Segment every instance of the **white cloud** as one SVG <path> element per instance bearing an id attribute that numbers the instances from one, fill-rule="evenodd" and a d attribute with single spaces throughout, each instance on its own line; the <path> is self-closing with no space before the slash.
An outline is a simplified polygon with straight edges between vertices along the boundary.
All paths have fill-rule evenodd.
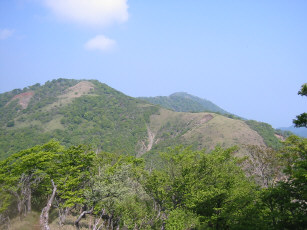
<path id="1" fill-rule="evenodd" d="M 88 50 L 94 50 L 107 51 L 112 49 L 116 44 L 117 43 L 113 40 L 108 38 L 103 35 L 98 35 L 88 41 L 85 45 L 85 48 Z"/>
<path id="2" fill-rule="evenodd" d="M 0 40 L 4 40 L 8 38 L 13 35 L 14 31 L 15 30 L 3 29 L 1 30 L 0 28 Z"/>
<path id="3" fill-rule="evenodd" d="M 119 23 L 124 22 L 128 19 L 128 7 L 127 0 L 43 0 L 46 6 L 52 10 L 57 16 L 63 19 L 71 21 L 79 24 L 86 25 L 103 27 L 111 24 L 115 22 Z"/>

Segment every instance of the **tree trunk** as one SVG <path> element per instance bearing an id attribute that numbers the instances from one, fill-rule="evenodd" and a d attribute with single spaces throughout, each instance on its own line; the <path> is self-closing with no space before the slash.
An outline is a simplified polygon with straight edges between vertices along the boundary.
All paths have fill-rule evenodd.
<path id="1" fill-rule="evenodd" d="M 57 188 L 54 183 L 52 179 L 51 181 L 53 186 L 53 191 L 51 196 L 48 202 L 47 203 L 46 207 L 44 207 L 40 216 L 40 221 L 41 229 L 44 230 L 50 230 L 49 223 L 48 224 L 49 218 L 49 212 L 51 208 L 53 201 L 54 200 Z"/>
<path id="2" fill-rule="evenodd" d="M 76 229 L 79 230 L 79 223 L 80 221 L 83 217 L 84 216 L 87 214 L 89 214 L 93 212 L 93 207 L 92 209 L 88 211 L 84 211 L 80 214 L 78 218 L 75 222 Z"/>
<path id="3" fill-rule="evenodd" d="M 66 220 L 67 215 L 69 215 L 69 214 L 75 207 L 75 206 L 68 208 L 69 207 L 64 208 L 60 208 L 58 204 L 57 203 L 58 207 L 57 205 L 59 216 L 59 224 L 61 228 L 64 224 L 64 223 Z"/>
<path id="4" fill-rule="evenodd" d="M 31 206 L 31 197 L 32 199 L 31 194 L 31 190 L 29 187 L 28 194 L 27 205 L 27 209 L 28 213 L 30 213 L 32 209 Z"/>

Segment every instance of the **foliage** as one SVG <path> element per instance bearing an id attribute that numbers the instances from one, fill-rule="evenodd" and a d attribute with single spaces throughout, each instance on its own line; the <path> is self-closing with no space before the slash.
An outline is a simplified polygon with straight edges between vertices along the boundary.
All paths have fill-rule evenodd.
<path id="1" fill-rule="evenodd" d="M 230 114 L 216 105 L 214 104 L 210 101 L 193 96 L 186 93 L 175 93 L 167 97 L 166 96 L 150 97 L 141 97 L 140 99 L 147 101 L 153 104 L 159 105 L 165 108 L 173 110 L 179 112 L 217 112 L 223 114 Z"/>
<path id="2" fill-rule="evenodd" d="M 275 134 L 279 135 L 283 137 L 287 138 L 292 135 L 294 134 L 290 130 L 286 130 L 276 129 L 275 132 Z"/>
<path id="3" fill-rule="evenodd" d="M 88 208 L 92 207 L 96 223 L 100 223 L 102 216 L 111 225 L 118 225 L 127 227 L 130 229 L 137 227 L 138 228 L 145 229 L 145 228 L 153 217 L 154 212 L 151 207 L 153 203 L 151 199 L 146 193 L 142 185 L 143 178 L 145 173 L 143 161 L 130 156 L 120 156 L 116 154 L 105 153 L 103 152 L 96 155 L 96 164 L 93 170 L 93 174 L 90 185 L 85 192 L 86 200 L 85 204 Z"/>
<path id="4" fill-rule="evenodd" d="M 32 195 L 36 194 L 36 201 L 45 200 L 52 189 L 50 181 L 53 180 L 58 188 L 58 197 L 61 199 L 63 207 L 74 205 L 83 202 L 83 189 L 89 177 L 89 169 L 92 164 L 94 154 L 90 152 L 83 146 L 71 147 L 66 149 L 57 142 L 51 141 L 46 144 L 21 151 L 0 162 L 0 173 L 1 195 L 10 194 L 17 200 L 17 209 L 20 216 L 23 212 L 31 211 L 32 201 Z M 13 199 L 10 199 L 11 204 L 6 204 L 6 207 L 14 204 Z"/>
<path id="5" fill-rule="evenodd" d="M 0 158 L 3 159 L 14 152 L 40 144 L 44 143 L 53 138 L 55 138 L 67 146 L 82 144 L 89 144 L 98 149 L 102 149 L 106 151 L 128 154 L 136 154 L 136 148 L 143 140 L 147 135 L 146 123 L 149 123 L 150 116 L 158 112 L 158 108 L 154 106 L 144 106 L 137 100 L 127 96 L 97 81 L 89 81 L 93 84 L 95 89 L 81 97 L 76 98 L 69 103 L 61 104 L 59 101 L 60 96 L 66 93 L 68 88 L 81 81 L 61 79 L 46 82 L 43 86 L 35 85 L 23 90 L 18 90 L 13 94 L 4 94 L 0 99 L 3 98 L 3 104 L 8 101 L 13 95 L 31 90 L 35 93 L 27 108 L 22 110 L 16 99 L 0 109 Z"/>
<path id="6" fill-rule="evenodd" d="M 253 177 L 257 183 L 264 187 L 268 187 L 274 185 L 282 176 L 282 167 L 283 169 L 282 161 L 280 158 L 280 153 L 276 150 L 267 147 L 261 146 L 253 146 L 249 145 L 251 146 L 246 146 L 247 152 L 247 159 L 241 164 L 246 173 L 249 177 Z"/>
<path id="7" fill-rule="evenodd" d="M 169 230 L 186 229 L 194 229 L 197 225 L 198 227 L 198 219 L 197 215 L 192 212 L 178 208 L 169 212 L 168 217 L 165 224 L 165 228 Z"/>
<path id="8" fill-rule="evenodd" d="M 31 86 L 28 88 L 34 90 L 35 93 L 27 108 L 22 112 L 25 113 L 33 113 L 38 110 L 49 104 L 50 104 L 58 100 L 57 96 L 61 94 L 68 88 L 76 84 L 81 81 L 72 79 L 68 79 L 58 78 L 60 79 L 49 81 L 47 81 L 44 85 L 35 87 Z"/>
<path id="9" fill-rule="evenodd" d="M 301 114 L 296 116 L 296 119 L 293 120 L 293 122 L 295 125 L 295 127 L 303 127 L 307 128 L 307 112 L 306 114 L 305 112 Z"/>
<path id="10" fill-rule="evenodd" d="M 11 129 L 9 130 L 0 128 L 0 159 L 4 159 L 14 153 L 23 149 L 29 148 L 36 145 L 40 143 L 45 143 L 53 137 L 53 135 L 51 134 L 43 133 L 41 129 L 37 126 L 29 126 L 31 127 L 27 127 L 18 129 Z"/>
<path id="11" fill-rule="evenodd" d="M 293 122 L 296 128 L 297 127 L 303 127 L 307 128 L 307 112 L 306 114 L 305 112 L 301 114 L 295 117 L 297 118 L 293 120 Z M 306 83 L 302 85 L 300 91 L 299 90 L 298 95 L 305 96 L 307 96 L 307 83 Z"/>
<path id="12" fill-rule="evenodd" d="M 161 141 L 158 147 L 154 147 L 146 156 L 160 167 L 150 167 L 146 171 L 144 159 L 136 158 L 136 147 L 146 135 L 150 116 L 158 113 L 158 107 L 145 104 L 96 81 L 90 81 L 96 87 L 87 95 L 76 98 L 65 106 L 51 108 L 47 107 L 58 100 L 58 96 L 78 81 L 59 79 L 42 85 L 37 85 L 0 95 L 0 148 L 3 159 L 0 163 L 0 225 L 5 226 L 9 218 L 16 216 L 25 216 L 34 209 L 39 210 L 45 206 L 53 190 L 53 185 L 57 187 L 54 201 L 51 205 L 53 215 L 58 214 L 59 225 L 68 225 L 73 222 L 65 222 L 65 217 L 69 215 L 74 218 L 76 227 L 81 219 L 91 222 L 86 227 L 94 229 L 104 228 L 115 229 L 277 229 L 307 229 L 307 223 L 307 184 L 307 165 L 306 161 L 307 139 L 290 136 L 281 144 L 274 135 L 276 132 L 270 125 L 254 121 L 245 122 L 259 133 L 270 148 L 249 146 L 246 158 L 235 158 L 236 147 L 225 149 L 218 147 L 209 152 L 178 146 L 165 150 L 167 146 L 176 146 L 179 142 L 185 144 L 179 137 L 188 131 L 185 121 L 178 118 L 165 123 L 156 137 Z M 16 95 L 30 90 L 35 91 L 35 95 L 28 108 L 23 110 L 17 102 L 10 100 Z M 58 129 L 45 128 L 55 115 L 61 123 Z M 300 94 L 305 95 L 306 87 L 301 89 Z M 55 136 L 63 145 L 54 140 L 48 141 Z M 91 221 L 85 217 L 91 215 Z M 33 146 L 39 143 L 47 144 Z"/>
<path id="13" fill-rule="evenodd" d="M 249 120 L 245 123 L 249 125 L 249 127 L 256 131 L 263 139 L 265 143 L 267 146 L 272 148 L 277 149 L 281 147 L 281 143 L 280 142 L 275 135 L 275 131 L 272 127 L 272 126 L 266 123 L 254 121 L 255 120 Z"/>
<path id="14" fill-rule="evenodd" d="M 225 149 L 218 147 L 207 154 L 204 150 L 196 151 L 180 146 L 169 149 L 161 154 L 161 168 L 148 171 L 144 169 L 145 161 L 134 157 L 103 152 L 93 153 L 88 147 L 80 145 L 67 148 L 54 141 L 45 144 L 21 151 L 0 162 L 0 218 L 5 222 L 5 217 L 18 214 L 22 216 L 31 211 L 31 206 L 42 208 L 52 191 L 51 179 L 57 187 L 57 192 L 52 206 L 52 210 L 58 210 L 60 224 L 66 225 L 65 216 L 72 212 L 77 224 L 83 216 L 86 220 L 86 214 L 91 216 L 93 229 L 97 229 L 101 226 L 112 229 L 120 228 L 133 229 L 159 229 L 163 226 L 168 229 L 306 229 L 307 224 L 306 213 L 306 177 L 307 167 L 306 160 L 307 144 L 306 140 L 291 135 L 284 143 L 282 148 L 277 152 L 271 149 L 253 149 L 253 158 L 266 167 L 275 167 L 278 172 L 284 168 L 284 179 L 279 175 L 279 181 L 273 180 L 262 188 L 256 185 L 252 177 L 247 177 L 245 173 L 240 166 L 244 160 L 234 157 L 235 148 Z M 267 180 L 267 176 L 274 178 L 276 174 L 268 169 L 261 174 L 263 180 Z"/>
<path id="15" fill-rule="evenodd" d="M 67 130 L 62 141 L 68 144 L 76 144 L 80 142 L 85 143 L 90 143 L 94 146 L 105 151 L 128 154 L 132 154 L 136 151 L 135 147 L 142 138 L 147 135 L 146 123 L 149 123 L 149 116 L 157 112 L 157 107 L 139 107 L 138 102 L 131 98 L 121 95 L 114 95 L 107 92 L 98 96 L 85 96 L 75 99 L 73 103 L 63 108 L 58 112 L 64 117 L 61 122 Z"/>
<path id="16" fill-rule="evenodd" d="M 287 139 L 283 148 L 281 151 L 285 167 L 285 171 L 287 178 L 278 182 L 275 186 L 270 187 L 262 192 L 262 201 L 265 207 L 264 218 L 273 229 L 306 229 L 307 225 L 307 172 L 307 139 L 302 139 L 295 136 L 292 136 Z"/>
<path id="17" fill-rule="evenodd" d="M 307 83 L 306 83 L 302 85 L 300 91 L 299 90 L 298 95 L 305 96 L 307 96 Z"/>
<path id="18" fill-rule="evenodd" d="M 146 188 L 160 206 L 162 211 L 168 212 L 178 208 L 183 209 L 175 215 L 183 215 L 184 209 L 193 214 L 198 216 L 201 228 L 205 228 L 224 229 L 229 228 L 235 224 L 240 226 L 240 221 L 244 220 L 246 214 L 252 207 L 254 198 L 257 194 L 256 186 L 246 178 L 243 172 L 237 165 L 237 159 L 232 156 L 234 149 L 229 149 L 225 150 L 218 148 L 208 154 L 202 151 L 193 151 L 178 147 L 162 155 L 166 166 L 161 170 L 156 170 L 152 172 L 148 180 Z M 173 216 L 176 213 L 171 212 Z"/>

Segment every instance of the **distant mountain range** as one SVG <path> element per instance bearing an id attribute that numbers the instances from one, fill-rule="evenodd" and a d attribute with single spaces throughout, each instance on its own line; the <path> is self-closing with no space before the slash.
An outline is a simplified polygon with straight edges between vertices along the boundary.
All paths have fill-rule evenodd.
<path id="1" fill-rule="evenodd" d="M 296 128 L 293 126 L 289 126 L 291 127 L 285 127 L 277 128 L 284 131 L 289 131 L 296 135 L 307 138 L 307 128 L 302 127 L 300 128 Z"/>
<path id="2" fill-rule="evenodd" d="M 36 84 L 23 89 L 16 89 L 12 91 L 0 94 L 0 158 L 4 158 L 15 152 L 35 145 L 44 143 L 51 139 L 55 139 L 66 145 L 88 144 L 97 149 L 105 151 L 147 157 L 153 155 L 166 148 L 180 144 L 189 145 L 196 149 L 206 148 L 211 149 L 218 145 L 225 147 L 236 145 L 240 146 L 243 153 L 245 145 L 265 145 L 278 148 L 280 137 L 269 124 L 253 121 L 243 120 L 227 112 L 209 101 L 184 93 L 175 93 L 168 97 L 144 98 L 136 98 L 130 97 L 104 84 L 94 80 L 58 79 L 46 82 L 44 85 Z"/>

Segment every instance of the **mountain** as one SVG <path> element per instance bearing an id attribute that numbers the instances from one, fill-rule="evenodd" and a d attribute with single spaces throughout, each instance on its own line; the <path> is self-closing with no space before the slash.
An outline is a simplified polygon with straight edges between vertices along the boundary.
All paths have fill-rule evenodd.
<path id="1" fill-rule="evenodd" d="M 206 148 L 211 149 L 219 144 L 223 147 L 229 147 L 235 145 L 241 146 L 243 152 L 245 145 L 270 145 L 271 141 L 278 143 L 272 127 L 260 125 L 261 123 L 253 122 L 249 123 L 243 120 L 233 118 L 210 112 L 201 112 L 197 113 L 172 111 L 136 98 L 130 97 L 106 85 L 95 80 L 82 80 L 58 79 L 47 82 L 43 85 L 36 84 L 23 89 L 17 89 L 0 95 L 0 158 L 4 158 L 17 151 L 47 142 L 51 139 L 56 139 L 66 146 L 82 144 L 88 144 L 97 149 L 109 152 L 140 156 L 148 156 L 152 153 L 156 153 L 168 147 L 180 144 L 189 145 L 196 149 Z"/>
<path id="2" fill-rule="evenodd" d="M 293 126 L 289 126 L 291 127 L 283 127 L 279 128 L 280 130 L 285 131 L 289 131 L 295 134 L 296 135 L 307 138 L 307 128 L 303 127 L 297 128 Z"/>
<path id="3" fill-rule="evenodd" d="M 224 114 L 230 114 L 210 101 L 208 100 L 197 97 L 184 92 L 176 92 L 178 93 L 174 93 L 169 96 L 146 97 L 140 97 L 140 99 L 147 101 L 153 104 L 159 105 L 163 107 L 174 111 L 181 112 L 212 112 Z"/>
<path id="4" fill-rule="evenodd" d="M 97 81 L 82 81 L 63 79 L 59 79 L 48 82 L 44 86 L 37 85 L 31 86 L 22 90 L 16 90 L 0 95 L 0 138 L 0 147 L 1 155 L 8 155 L 14 152 L 34 145 L 43 143 L 53 138 L 57 139 L 66 145 L 89 144 L 97 148 L 105 151 L 120 152 L 126 154 L 130 154 L 135 153 L 139 142 L 147 135 L 146 123 L 149 123 L 149 116 L 158 112 L 159 108 L 149 105 L 145 105 L 138 100 L 127 96 Z"/>
<path id="5" fill-rule="evenodd" d="M 210 112 L 217 113 L 224 116 L 229 118 L 242 120 L 252 129 L 262 136 L 265 144 L 269 147 L 276 148 L 280 147 L 280 142 L 279 140 L 285 138 L 283 137 L 288 135 L 288 134 L 276 130 L 269 124 L 252 120 L 247 120 L 235 115 L 228 112 L 224 110 L 208 100 L 197 97 L 184 92 L 177 92 L 168 96 L 146 97 L 140 97 L 139 99 L 146 101 L 153 104 L 158 105 L 164 108 L 179 112 Z"/>

